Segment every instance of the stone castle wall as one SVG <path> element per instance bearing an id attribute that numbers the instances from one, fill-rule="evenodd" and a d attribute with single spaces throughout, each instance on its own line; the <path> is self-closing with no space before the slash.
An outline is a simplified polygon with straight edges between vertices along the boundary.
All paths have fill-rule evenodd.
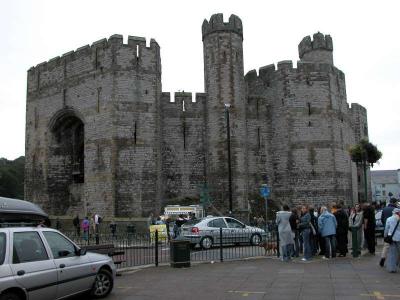
<path id="1" fill-rule="evenodd" d="M 344 73 L 333 65 L 333 44 L 330 36 L 318 33 L 312 37 L 305 37 L 299 44 L 299 61 L 296 68 L 291 61 L 285 61 L 248 72 L 244 77 L 243 62 L 243 29 L 241 20 L 233 14 L 225 24 L 222 15 L 218 14 L 204 21 L 202 28 L 204 51 L 205 93 L 175 93 L 173 102 L 170 93 L 162 93 L 160 48 L 154 39 L 147 48 L 145 38 L 129 36 L 125 45 L 121 35 L 115 35 L 65 54 L 30 69 L 28 75 L 26 130 L 26 198 L 39 204 L 52 215 L 92 214 L 96 212 L 108 217 L 138 217 L 161 213 L 163 205 L 188 197 L 198 202 L 201 185 L 207 184 L 215 206 L 222 213 L 227 213 L 229 208 L 227 117 L 229 113 L 230 152 L 233 212 L 244 218 L 255 211 L 251 204 L 259 198 L 259 186 L 265 182 L 272 187 L 272 199 L 277 203 L 310 203 L 319 204 L 342 200 L 349 204 L 357 200 L 362 189 L 362 176 L 351 161 L 347 151 L 349 147 L 368 135 L 366 109 L 357 104 L 348 105 Z"/>

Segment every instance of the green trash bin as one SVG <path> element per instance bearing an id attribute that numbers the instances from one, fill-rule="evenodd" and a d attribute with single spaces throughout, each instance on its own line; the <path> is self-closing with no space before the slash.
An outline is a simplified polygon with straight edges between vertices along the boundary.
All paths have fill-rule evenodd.
<path id="1" fill-rule="evenodd" d="M 179 240 L 171 240 L 170 245 L 170 263 L 171 267 L 177 268 L 186 267 L 190 267 L 190 243 L 189 241 Z"/>

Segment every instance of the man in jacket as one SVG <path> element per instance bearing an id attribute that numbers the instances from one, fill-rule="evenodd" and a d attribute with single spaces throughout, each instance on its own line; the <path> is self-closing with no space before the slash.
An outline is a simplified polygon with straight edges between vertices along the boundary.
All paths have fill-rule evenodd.
<path id="1" fill-rule="evenodd" d="M 364 228 L 364 237 L 367 244 L 368 250 L 370 255 L 375 255 L 375 228 L 376 222 L 375 215 L 375 211 L 374 207 L 367 202 L 366 202 L 364 203 L 363 204 L 363 216 L 364 220 L 363 221 L 364 225 L 363 230 Z"/>
<path id="2" fill-rule="evenodd" d="M 336 219 L 332 213 L 328 212 L 327 207 L 323 206 L 321 209 L 321 214 L 318 219 L 318 228 L 321 235 L 325 241 L 325 255 L 323 258 L 327 259 L 336 257 L 336 231 L 337 223 Z"/>
<path id="3" fill-rule="evenodd" d="M 339 256 L 341 257 L 345 257 L 348 251 L 348 235 L 349 225 L 348 216 L 344 210 L 341 204 L 337 204 L 336 207 L 336 212 L 334 213 L 337 223 L 336 237 L 337 241 L 337 247 L 339 252 Z"/>
<path id="4" fill-rule="evenodd" d="M 384 236 L 391 236 L 393 241 L 390 245 L 387 257 L 387 262 L 386 267 L 389 272 L 393 273 L 397 272 L 400 256 L 400 217 L 400 209 L 394 208 L 392 216 L 387 219 L 385 229 Z"/>
<path id="5" fill-rule="evenodd" d="M 390 202 L 387 206 L 383 208 L 381 216 L 381 221 L 384 229 L 386 226 L 386 222 L 388 218 L 392 216 L 393 211 L 396 207 L 397 199 L 391 197 Z M 389 244 L 384 242 L 382 251 L 381 255 L 380 266 L 383 267 L 386 259 L 388 250 L 390 245 Z"/>

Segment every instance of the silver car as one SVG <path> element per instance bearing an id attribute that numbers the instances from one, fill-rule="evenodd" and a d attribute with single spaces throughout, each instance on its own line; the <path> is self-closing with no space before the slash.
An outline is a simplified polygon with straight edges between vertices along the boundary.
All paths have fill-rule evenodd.
<path id="1" fill-rule="evenodd" d="M 189 240 L 193 246 L 198 245 L 204 249 L 209 249 L 214 245 L 220 245 L 222 236 L 222 244 L 236 244 L 249 243 L 252 245 L 258 245 L 266 238 L 266 232 L 262 229 L 246 225 L 236 219 L 229 217 L 208 217 L 200 220 L 189 221 L 181 227 L 180 239 Z"/>
<path id="2" fill-rule="evenodd" d="M 0 300 L 18 300 L 27 299 L 31 300 L 60 299 L 81 293 L 87 292 L 97 299 L 107 296 L 111 291 L 116 273 L 116 268 L 110 257 L 94 253 L 87 253 L 58 231 L 48 228 L 26 227 L 11 227 L 9 228 L 0 228 Z"/>

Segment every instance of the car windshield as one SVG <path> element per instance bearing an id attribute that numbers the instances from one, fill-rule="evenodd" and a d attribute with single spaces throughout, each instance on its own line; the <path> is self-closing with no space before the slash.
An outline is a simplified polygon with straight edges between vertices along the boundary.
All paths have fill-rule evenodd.
<path id="1" fill-rule="evenodd" d="M 202 220 L 198 219 L 192 219 L 194 220 L 189 220 L 184 223 L 185 226 L 192 226 L 197 224 Z"/>
<path id="2" fill-rule="evenodd" d="M 6 243 L 6 238 L 5 233 L 0 233 L 0 264 L 1 266 L 4 262 L 5 257 Z"/>

